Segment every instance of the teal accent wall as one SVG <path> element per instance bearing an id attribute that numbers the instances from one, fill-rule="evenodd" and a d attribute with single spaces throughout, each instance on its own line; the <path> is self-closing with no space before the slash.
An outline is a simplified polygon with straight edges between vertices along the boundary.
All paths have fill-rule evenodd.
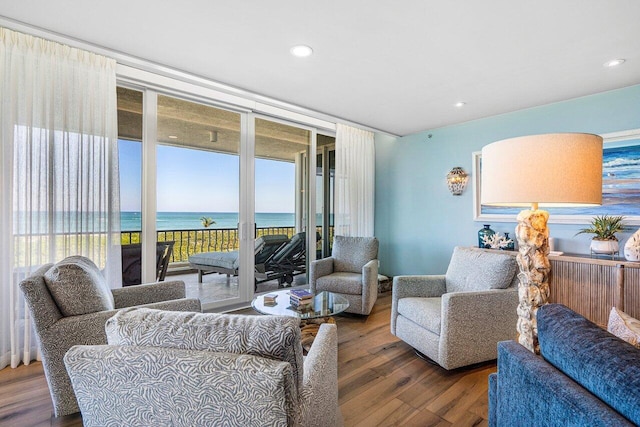
<path id="1" fill-rule="evenodd" d="M 375 232 L 380 241 L 380 273 L 393 276 L 404 274 L 444 274 L 454 246 L 477 246 L 477 232 L 484 223 L 473 221 L 473 175 L 461 196 L 452 196 L 446 185 L 446 175 L 454 166 L 461 166 L 468 174 L 472 175 L 472 154 L 491 142 L 507 138 L 532 134 L 563 132 L 580 132 L 600 134 L 640 128 L 640 85 L 630 87 L 477 120 L 457 125 L 430 130 L 396 139 L 376 135 L 376 203 Z M 572 253 L 589 253 L 590 236 L 586 235 L 574 236 L 581 225 L 551 223 L 550 236 L 556 240 L 556 250 Z M 490 222 L 494 231 L 514 233 L 515 222 Z M 621 247 L 632 232 L 621 235 Z M 466 108 L 474 108 L 471 102 Z"/>

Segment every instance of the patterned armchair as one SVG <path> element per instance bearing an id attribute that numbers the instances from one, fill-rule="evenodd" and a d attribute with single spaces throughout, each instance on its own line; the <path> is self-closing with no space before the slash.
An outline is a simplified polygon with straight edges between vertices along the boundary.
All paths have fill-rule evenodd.
<path id="1" fill-rule="evenodd" d="M 31 276 L 22 281 L 20 285 L 34 322 L 42 356 L 42 360 L 56 416 L 58 417 L 78 412 L 79 408 L 63 360 L 64 355 L 71 346 L 78 344 L 104 344 L 108 341 L 104 329 L 106 321 L 124 307 L 144 306 L 168 310 L 201 311 L 200 301 L 196 299 L 185 299 L 185 284 L 181 281 L 168 281 L 160 283 L 148 284 L 110 290 L 102 274 L 91 260 L 74 255 L 54 265 L 50 264 L 44 265 Z"/>
<path id="2" fill-rule="evenodd" d="M 370 313 L 377 299 L 378 287 L 378 251 L 379 243 L 376 237 L 355 237 L 335 236 L 332 251 L 332 256 L 311 262 L 309 278 L 311 293 L 326 291 L 337 293 L 348 299 L 350 305 L 346 312 L 366 315 Z"/>
<path id="3" fill-rule="evenodd" d="M 106 329 L 109 345 L 99 346 L 75 346 L 65 355 L 65 363 L 78 398 L 85 426 L 126 425 L 216 426 L 337 426 L 343 424 L 338 402 L 337 377 L 337 332 L 334 324 L 322 324 L 306 359 L 302 355 L 299 319 L 285 316 L 252 316 L 206 313 L 182 313 L 145 309 L 123 310 L 107 322 Z"/>
<path id="4" fill-rule="evenodd" d="M 506 253 L 485 251 L 481 249 L 455 247 L 446 275 L 394 276 L 391 316 L 391 332 L 417 350 L 418 355 L 427 357 L 446 369 L 453 369 L 497 358 L 497 342 L 516 338 L 518 295 L 517 266 L 515 256 Z"/>

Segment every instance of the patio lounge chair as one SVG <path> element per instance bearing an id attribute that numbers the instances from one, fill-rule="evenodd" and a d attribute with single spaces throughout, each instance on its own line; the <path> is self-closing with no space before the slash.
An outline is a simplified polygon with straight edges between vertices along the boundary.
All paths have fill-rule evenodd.
<path id="1" fill-rule="evenodd" d="M 306 232 L 299 232 L 292 237 L 287 243 L 279 248 L 262 264 L 256 264 L 256 283 L 261 283 L 271 280 L 278 279 L 280 285 L 292 283 L 294 275 L 306 272 Z"/>
<path id="2" fill-rule="evenodd" d="M 121 249 L 122 269 L 122 286 L 138 285 L 142 283 L 141 278 L 141 255 L 142 253 L 141 244 L 132 244 L 128 245 L 123 245 Z M 165 241 L 163 242 L 157 242 L 156 249 L 156 281 L 160 282 L 165 280 L 168 265 L 173 252 L 174 241 Z"/>
<path id="3" fill-rule="evenodd" d="M 239 251 L 230 251 L 228 252 L 210 252 L 194 254 L 189 257 L 189 262 L 192 267 L 198 270 L 198 282 L 202 284 L 202 279 L 203 275 L 213 273 L 226 274 L 228 277 L 237 275 L 239 270 Z M 255 240 L 255 265 L 258 266 L 262 265 L 281 247 L 289 241 L 287 235 L 264 235 Z"/>

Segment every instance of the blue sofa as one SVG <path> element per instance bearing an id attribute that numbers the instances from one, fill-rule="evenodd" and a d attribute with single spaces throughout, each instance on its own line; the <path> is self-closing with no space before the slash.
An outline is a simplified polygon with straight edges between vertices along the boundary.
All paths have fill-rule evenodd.
<path id="1" fill-rule="evenodd" d="M 549 304 L 538 310 L 537 317 L 541 356 L 536 356 L 514 341 L 506 341 L 498 343 L 498 372 L 489 376 L 489 426 L 627 426 L 640 425 L 640 350 L 614 336 L 563 305 Z"/>

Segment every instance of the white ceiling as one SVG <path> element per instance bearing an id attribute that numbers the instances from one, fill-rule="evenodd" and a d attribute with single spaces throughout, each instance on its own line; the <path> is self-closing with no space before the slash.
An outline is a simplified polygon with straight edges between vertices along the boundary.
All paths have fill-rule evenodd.
<path id="1" fill-rule="evenodd" d="M 0 16 L 58 33 L 299 106 L 398 135 L 404 135 L 502 113 L 624 87 L 640 83 L 640 0 L 542 0 L 526 2 L 507 0 L 320 0 L 225 1 L 211 0 L 169 1 L 147 0 L 74 1 L 68 0 L 0 0 Z M 313 46 L 314 55 L 305 59 L 291 57 L 288 49 L 297 43 Z M 603 62 L 616 58 L 625 58 L 627 63 L 615 68 L 603 68 Z M 458 100 L 468 103 L 462 109 L 453 106 Z"/>

